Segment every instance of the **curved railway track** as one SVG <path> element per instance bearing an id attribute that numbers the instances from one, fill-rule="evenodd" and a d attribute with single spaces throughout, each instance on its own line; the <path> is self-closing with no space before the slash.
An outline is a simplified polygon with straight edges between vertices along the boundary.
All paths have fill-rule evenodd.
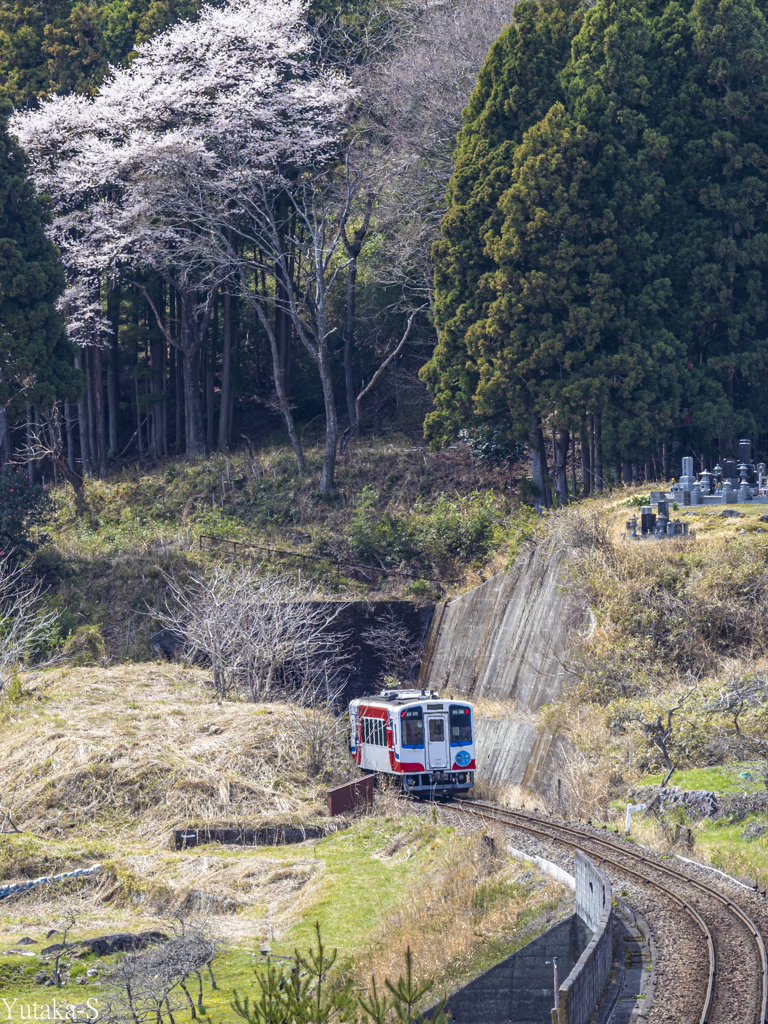
<path id="1" fill-rule="evenodd" d="M 707 946 L 708 964 L 703 1003 L 698 1024 L 716 1024 L 714 1019 L 742 1024 L 768 1024 L 768 961 L 765 944 L 758 928 L 741 907 L 715 888 L 623 843 L 614 841 L 579 828 L 524 812 L 509 810 L 482 801 L 455 799 L 445 809 L 461 811 L 526 833 L 536 838 L 557 844 L 571 850 L 580 850 L 617 874 L 635 879 L 641 885 L 651 889 L 685 913 L 701 933 Z M 738 962 L 739 942 L 734 942 L 733 930 L 747 934 L 755 959 L 758 975 L 750 1017 L 735 1017 L 727 1012 L 734 995 L 731 967 L 745 967 Z M 705 905 L 692 906 L 691 896 L 699 896 Z M 672 892 L 671 886 L 682 887 L 682 891 Z M 717 925 L 713 923 L 713 918 L 721 918 Z M 713 1016 L 716 1005 L 720 1010 Z"/>

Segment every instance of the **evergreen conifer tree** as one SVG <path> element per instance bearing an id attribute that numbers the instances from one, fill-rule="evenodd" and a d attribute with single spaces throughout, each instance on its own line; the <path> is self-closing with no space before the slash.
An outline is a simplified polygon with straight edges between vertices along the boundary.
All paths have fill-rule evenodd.
<path id="1" fill-rule="evenodd" d="M 567 61 L 573 36 L 581 23 L 581 4 L 576 0 L 522 0 L 515 6 L 515 19 L 490 50 L 467 109 L 455 156 L 456 168 L 449 188 L 448 209 L 442 228 L 442 237 L 433 248 L 436 267 L 436 320 L 440 340 L 433 358 L 422 371 L 422 377 L 435 398 L 435 411 L 427 417 L 427 434 L 433 441 L 445 441 L 472 418 L 478 373 L 466 350 L 466 331 L 478 320 L 493 297 L 486 277 L 495 267 L 485 248 L 485 236 L 501 222 L 497 204 L 509 185 L 514 153 L 526 130 L 540 119 L 563 94 L 557 77 Z"/>
<path id="2" fill-rule="evenodd" d="M 56 300 L 64 286 L 64 274 L 57 251 L 45 234 L 46 211 L 27 176 L 26 159 L 20 147 L 7 133 L 4 118 L 0 123 L 0 408 L 3 412 L 0 441 L 0 457 L 7 462 L 9 451 L 7 424 L 25 416 L 27 406 L 49 407 L 56 397 L 77 397 L 80 375 L 72 368 L 70 346 L 55 307 Z"/>
<path id="3" fill-rule="evenodd" d="M 768 366 L 768 241 L 765 237 L 767 202 L 768 37 L 765 18 L 753 0 L 695 0 L 690 4 L 600 0 L 585 16 L 557 82 L 561 98 L 526 131 L 469 118 L 459 145 L 442 240 L 436 248 L 436 301 L 441 342 L 423 375 L 437 403 L 426 429 L 433 439 L 445 440 L 459 423 L 507 416 L 533 449 L 542 445 L 541 429 L 574 430 L 584 413 L 594 416 L 613 462 L 649 460 L 668 438 L 686 451 L 722 453 L 724 439 L 757 432 L 768 411 L 764 382 Z M 471 134 L 474 153 L 504 153 L 494 192 L 481 161 L 467 162 L 464 147 Z M 480 209 L 479 196 L 486 204 L 476 226 L 466 212 Z"/>

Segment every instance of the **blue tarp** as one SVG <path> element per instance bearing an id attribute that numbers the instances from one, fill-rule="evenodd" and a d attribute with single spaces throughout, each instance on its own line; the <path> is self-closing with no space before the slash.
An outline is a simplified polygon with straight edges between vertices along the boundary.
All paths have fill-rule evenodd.
<path id="1" fill-rule="evenodd" d="M 13 895 L 27 891 L 41 885 L 58 883 L 68 879 L 97 874 L 101 869 L 101 864 L 94 864 L 90 868 L 77 870 L 52 876 L 42 876 L 36 879 L 4 885 L 0 885 L 0 900 L 4 899 Z"/>

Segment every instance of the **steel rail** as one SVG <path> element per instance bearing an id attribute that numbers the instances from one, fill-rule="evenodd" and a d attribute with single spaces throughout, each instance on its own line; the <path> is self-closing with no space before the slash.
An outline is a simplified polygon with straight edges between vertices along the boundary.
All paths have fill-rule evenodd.
<path id="1" fill-rule="evenodd" d="M 683 873 L 645 857 L 623 844 L 616 843 L 599 836 L 588 835 L 579 829 L 528 814 L 501 808 L 483 801 L 456 799 L 451 804 L 471 814 L 512 826 L 535 836 L 557 842 L 561 845 L 589 853 L 577 840 L 599 846 L 639 862 L 652 870 L 657 870 L 682 882 L 692 885 L 724 906 L 750 933 L 756 942 L 762 964 L 761 989 L 761 1008 L 757 1024 L 768 1024 L 766 1005 L 768 998 L 768 968 L 765 945 L 761 935 L 750 918 L 737 906 L 716 890 Z M 693 919 L 706 938 L 708 950 L 709 966 L 706 995 L 699 1024 L 708 1024 L 713 1001 L 716 964 L 713 938 L 707 924 L 694 908 L 657 881 L 604 855 L 601 862 L 610 865 L 620 874 L 628 874 L 662 893 Z M 562 832 L 573 838 L 563 840 Z"/>
<path id="2" fill-rule="evenodd" d="M 600 836 L 592 836 L 575 827 L 553 823 L 545 819 L 498 807 L 498 812 L 516 821 L 520 819 L 534 820 L 545 826 L 549 826 L 579 837 L 639 861 L 680 882 L 693 886 L 703 893 L 713 898 L 741 922 L 756 943 L 761 964 L 761 1006 L 757 1024 L 768 1024 L 768 957 L 763 937 L 753 921 L 743 910 L 716 889 L 678 870 L 659 863 L 653 858 L 647 858 L 624 843 L 619 843 Z"/>

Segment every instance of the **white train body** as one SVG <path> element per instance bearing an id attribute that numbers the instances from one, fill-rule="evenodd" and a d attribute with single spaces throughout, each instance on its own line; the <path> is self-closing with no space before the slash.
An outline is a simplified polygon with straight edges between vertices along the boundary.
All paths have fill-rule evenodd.
<path id="1" fill-rule="evenodd" d="M 474 784 L 475 759 L 473 707 L 467 701 L 440 698 L 433 690 L 387 690 L 374 697 L 356 699 L 350 702 L 350 749 L 354 760 L 363 771 L 392 775 L 401 779 L 404 789 L 423 795 L 438 793 L 442 795 L 465 792 Z"/>

